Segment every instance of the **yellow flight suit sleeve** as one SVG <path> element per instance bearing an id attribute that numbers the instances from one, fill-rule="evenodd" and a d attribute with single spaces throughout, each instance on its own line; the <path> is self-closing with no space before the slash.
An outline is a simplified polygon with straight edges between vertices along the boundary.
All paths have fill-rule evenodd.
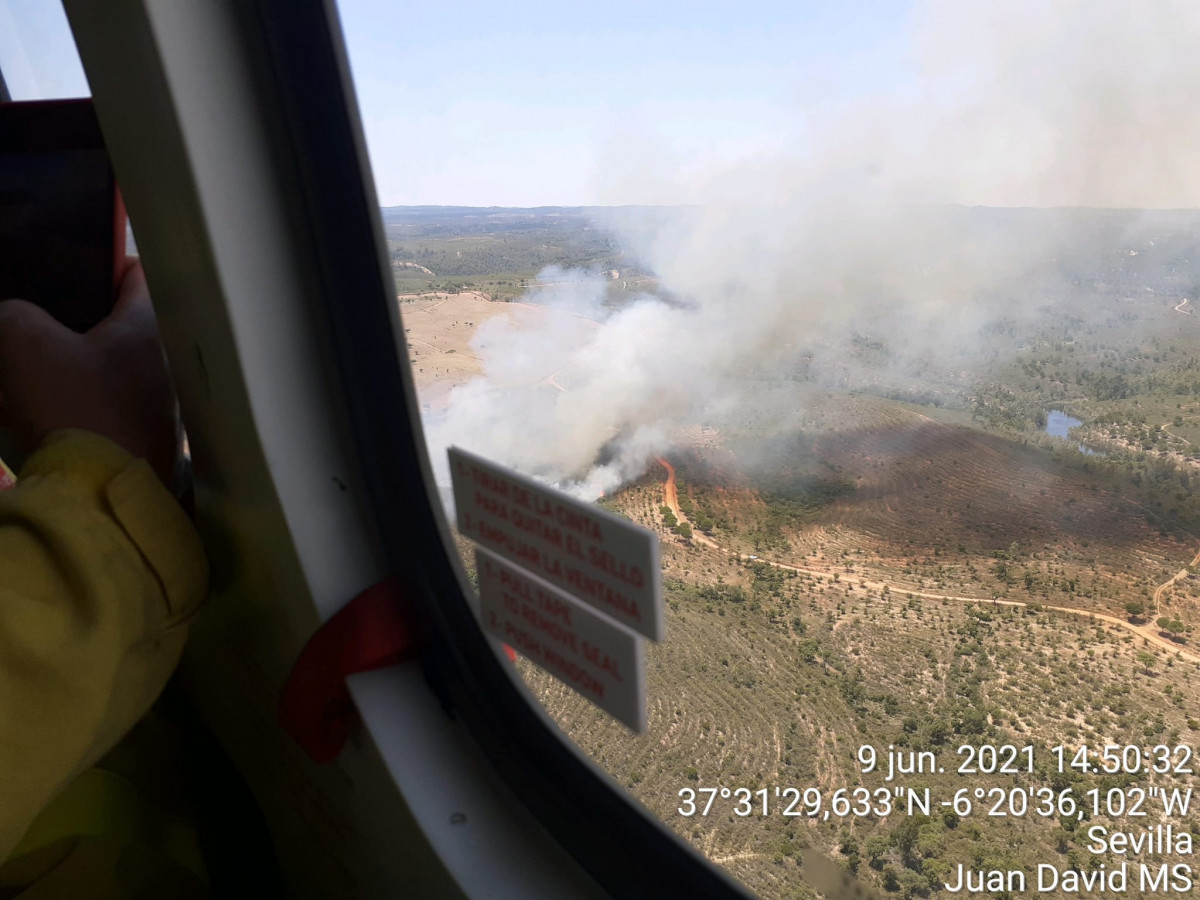
<path id="1" fill-rule="evenodd" d="M 177 664 L 184 645 L 187 624 L 207 592 L 208 567 L 198 536 L 184 513 L 144 460 L 137 460 L 109 440 L 88 432 L 65 430 L 52 433 L 21 470 L 17 486 L 0 493 L 0 863 L 9 856 L 35 817 L 64 786 L 108 751 L 149 708 Z"/>

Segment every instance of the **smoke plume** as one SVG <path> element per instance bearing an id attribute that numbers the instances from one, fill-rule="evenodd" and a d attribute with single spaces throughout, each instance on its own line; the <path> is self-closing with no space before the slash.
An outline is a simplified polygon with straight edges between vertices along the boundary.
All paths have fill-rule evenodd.
<path id="1" fill-rule="evenodd" d="M 660 297 L 644 295 L 615 309 L 605 303 L 606 281 L 596 273 L 551 271 L 508 315 L 487 321 L 473 340 L 486 374 L 451 393 L 449 408 L 425 420 L 432 457 L 444 474 L 444 447 L 456 443 L 592 499 L 641 474 L 654 455 L 668 449 L 673 430 L 695 423 L 720 424 L 739 413 L 755 380 L 790 376 L 802 360 L 810 371 L 832 373 L 847 365 L 850 342 L 878 342 L 887 358 L 880 377 L 911 381 L 931 364 L 949 368 L 984 352 L 988 323 L 1036 320 L 1071 278 L 1061 260 L 1075 236 L 1073 215 L 1062 211 L 1012 219 L 968 209 L 972 206 L 1167 209 L 1200 207 L 1200 118 L 1193 113 L 1200 86 L 1200 6 L 1186 1 L 994 0 L 968 3 L 928 0 L 914 12 L 913 76 L 896 88 L 831 109 L 801 110 L 809 140 L 794 153 L 658 184 L 658 194 L 689 205 L 665 216 L 615 210 L 601 222 L 661 281 Z M 645 184 L 635 145 L 606 154 L 610 167 L 597 175 L 597 189 L 605 202 L 637 203 L 630 186 Z"/>

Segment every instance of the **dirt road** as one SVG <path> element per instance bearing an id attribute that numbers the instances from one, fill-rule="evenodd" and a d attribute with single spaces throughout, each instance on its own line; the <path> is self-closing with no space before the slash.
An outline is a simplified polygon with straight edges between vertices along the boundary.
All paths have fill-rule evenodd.
<path id="1" fill-rule="evenodd" d="M 1152 623 L 1158 616 L 1160 601 L 1164 593 L 1180 580 L 1189 576 L 1190 572 L 1200 565 L 1200 551 L 1198 551 L 1188 566 L 1180 570 L 1164 583 L 1158 586 L 1153 595 L 1154 610 L 1150 617 L 1151 621 L 1140 627 L 1150 630 L 1157 626 Z"/>
<path id="2" fill-rule="evenodd" d="M 1153 623 L 1141 626 L 1135 625 L 1125 619 L 1100 612 L 1068 607 L 1043 605 L 1042 609 L 1078 616 L 1083 616 L 1122 628 L 1149 643 L 1194 662 L 1200 663 L 1200 655 L 1182 647 L 1153 632 Z M 1030 605 L 1023 601 L 997 599 L 993 600 L 914 590 L 885 582 L 861 579 L 856 583 L 865 588 L 882 591 L 886 588 L 891 593 L 937 600 L 942 599 L 958 602 L 1023 607 Z M 664 501 L 679 521 L 686 521 L 679 508 L 675 470 L 665 459 L 659 457 L 656 461 L 667 470 L 668 477 L 664 487 Z M 842 574 L 807 566 L 797 566 L 756 556 L 756 562 L 830 581 Z M 749 560 L 750 556 L 721 545 L 693 528 L 693 540 L 734 556 L 740 560 Z M 1180 577 L 1188 575 L 1188 569 L 1183 569 L 1155 591 L 1155 600 Z M 1200 565 L 1200 551 L 1190 565 Z"/>
<path id="3" fill-rule="evenodd" d="M 676 474 L 674 467 L 662 457 L 658 457 L 656 461 L 666 469 L 668 474 L 667 480 L 664 486 L 665 504 L 670 508 L 672 512 L 680 521 L 684 521 L 683 515 L 678 505 Z"/>
<path id="4" fill-rule="evenodd" d="M 724 550 L 723 548 L 693 525 L 683 513 L 678 504 L 678 495 L 675 469 L 665 458 L 657 457 L 656 461 L 666 469 L 668 476 L 664 486 L 664 502 L 671 510 L 673 514 L 679 522 L 687 522 L 692 528 L 692 541 L 715 549 Z"/>
<path id="5" fill-rule="evenodd" d="M 1154 609 L 1154 613 L 1157 614 L 1161 598 L 1164 592 L 1172 586 L 1180 579 L 1186 577 L 1189 573 L 1187 568 L 1180 570 L 1173 576 L 1156 589 L 1153 596 Z"/>

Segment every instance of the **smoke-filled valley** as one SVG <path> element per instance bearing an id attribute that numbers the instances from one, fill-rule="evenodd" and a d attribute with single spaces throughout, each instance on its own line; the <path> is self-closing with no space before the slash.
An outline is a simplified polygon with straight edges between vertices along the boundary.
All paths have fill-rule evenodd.
<path id="1" fill-rule="evenodd" d="M 763 404 L 762 382 L 811 383 L 961 407 L 982 401 L 989 369 L 1040 342 L 1074 343 L 1112 331 L 1128 332 L 1150 298 L 1180 302 L 1200 280 L 1196 243 L 1200 218 L 1192 214 L 946 208 L 895 209 L 886 223 L 856 219 L 854 232 L 810 234 L 781 248 L 765 237 L 757 249 L 731 245 L 748 231 L 760 210 L 592 211 L 593 225 L 613 235 L 604 270 L 551 267 L 528 279 L 533 285 L 505 314 L 482 321 L 466 349 L 482 368 L 478 376 L 457 385 L 425 421 L 436 461 L 445 445 L 461 444 L 592 499 L 635 478 L 672 443 L 671 433 L 694 425 L 722 429 L 753 417 Z M 674 270 L 670 276 L 645 277 L 669 268 L 625 247 L 622 234 L 647 230 L 650 218 Z M 803 404 L 784 397 L 783 407 L 760 414 L 768 422 L 804 419 Z M 1046 394 L 1045 403 L 1082 399 L 1059 387 Z M 868 240 L 874 228 L 901 241 Z"/>

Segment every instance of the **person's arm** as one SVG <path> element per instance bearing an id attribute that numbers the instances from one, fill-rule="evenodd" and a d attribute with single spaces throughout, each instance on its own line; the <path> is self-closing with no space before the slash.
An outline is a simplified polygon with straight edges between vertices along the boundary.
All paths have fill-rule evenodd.
<path id="1" fill-rule="evenodd" d="M 0 493 L 0 862 L 8 857 L 35 816 L 71 778 L 106 752 L 143 714 L 164 686 L 182 651 L 187 621 L 207 592 L 207 565 L 196 533 L 163 482 L 172 476 L 176 447 L 174 404 L 139 266 L 127 274 L 114 315 L 86 335 L 74 335 L 26 303 L 0 302 L 0 383 L 4 418 L 28 444 L 40 447 L 23 466 L 16 486 Z"/>

